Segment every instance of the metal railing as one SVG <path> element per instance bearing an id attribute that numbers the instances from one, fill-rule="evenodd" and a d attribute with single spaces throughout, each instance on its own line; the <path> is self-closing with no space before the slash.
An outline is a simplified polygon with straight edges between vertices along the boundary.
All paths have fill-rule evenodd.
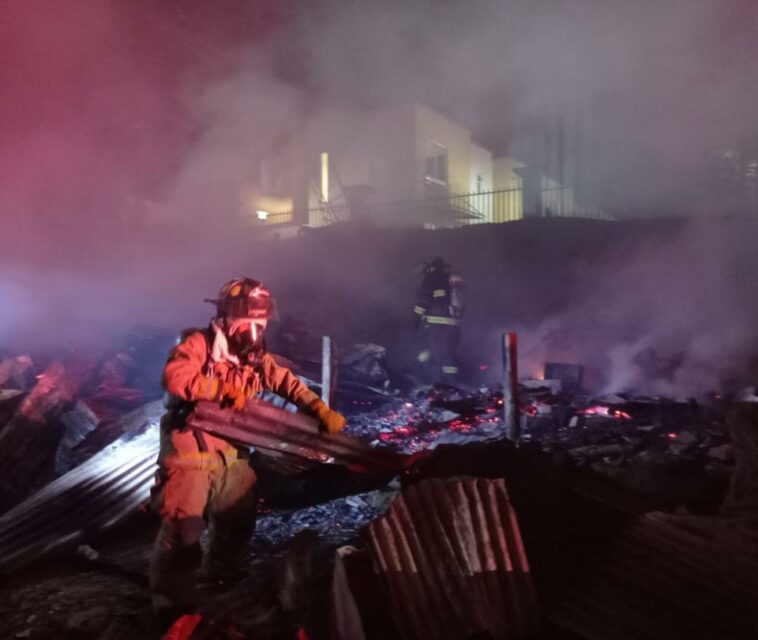
<path id="1" fill-rule="evenodd" d="M 509 188 L 482 192 L 460 193 L 444 193 L 434 197 L 366 203 L 360 209 L 344 204 L 326 204 L 307 210 L 307 222 L 296 222 L 296 216 L 291 212 L 271 214 L 259 226 L 280 230 L 291 227 L 320 227 L 347 220 L 368 219 L 381 226 L 401 225 L 405 226 L 454 227 L 480 223 L 500 223 L 518 220 L 524 218 L 524 193 L 520 184 Z M 573 190 L 567 187 L 545 187 L 541 193 L 541 210 L 530 214 L 545 217 L 575 217 L 605 219 L 613 219 L 609 215 L 596 208 L 580 206 L 575 202 Z"/>
<path id="2" fill-rule="evenodd" d="M 586 218 L 612 220 L 612 216 L 596 207 L 591 207 L 580 205 L 576 202 L 573 189 L 569 187 L 557 186 L 544 186 L 541 191 L 542 217 L 557 217 Z"/>
<path id="3" fill-rule="evenodd" d="M 484 192 L 476 192 L 461 194 L 452 194 L 450 198 L 451 206 L 459 210 L 469 212 L 475 219 L 470 222 L 484 222 L 495 223 L 519 220 L 523 217 L 523 190 L 519 185 L 511 188 Z"/>
<path id="4" fill-rule="evenodd" d="M 293 211 L 286 211 L 288 212 L 269 213 L 264 220 L 260 220 L 260 224 L 270 225 L 274 225 L 293 224 Z"/>

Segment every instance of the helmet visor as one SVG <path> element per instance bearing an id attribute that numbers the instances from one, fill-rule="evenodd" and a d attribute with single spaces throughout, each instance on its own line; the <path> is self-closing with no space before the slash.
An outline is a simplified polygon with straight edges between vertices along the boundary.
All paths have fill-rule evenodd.
<path id="1" fill-rule="evenodd" d="M 228 320 L 227 333 L 230 341 L 237 351 L 244 353 L 262 345 L 263 334 L 268 322 L 265 318 L 237 318 Z"/>

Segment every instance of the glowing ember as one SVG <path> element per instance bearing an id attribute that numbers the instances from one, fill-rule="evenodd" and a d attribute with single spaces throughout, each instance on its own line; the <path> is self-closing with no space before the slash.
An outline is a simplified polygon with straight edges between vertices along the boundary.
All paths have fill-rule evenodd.
<path id="1" fill-rule="evenodd" d="M 578 411 L 577 413 L 581 415 L 594 415 L 608 417 L 623 420 L 631 420 L 632 416 L 628 413 L 620 409 L 611 409 L 610 407 L 602 405 L 595 405 Z"/>
<path id="2" fill-rule="evenodd" d="M 448 426 L 450 430 L 460 432 L 467 432 L 473 430 L 473 425 L 468 422 L 461 420 L 452 420 Z"/>

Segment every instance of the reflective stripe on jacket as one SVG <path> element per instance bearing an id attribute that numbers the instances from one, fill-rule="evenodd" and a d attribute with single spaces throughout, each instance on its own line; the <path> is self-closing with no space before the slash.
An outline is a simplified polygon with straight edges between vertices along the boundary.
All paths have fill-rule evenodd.
<path id="1" fill-rule="evenodd" d="M 459 320 L 456 318 L 440 316 L 425 316 L 424 321 L 429 324 L 442 325 L 455 326 L 459 326 Z"/>
<path id="2" fill-rule="evenodd" d="M 463 311 L 461 294 L 462 280 L 458 274 L 449 274 L 442 272 L 434 272 L 425 276 L 416 294 L 414 313 L 419 316 L 422 323 L 439 325 L 458 326 L 460 317 Z"/>

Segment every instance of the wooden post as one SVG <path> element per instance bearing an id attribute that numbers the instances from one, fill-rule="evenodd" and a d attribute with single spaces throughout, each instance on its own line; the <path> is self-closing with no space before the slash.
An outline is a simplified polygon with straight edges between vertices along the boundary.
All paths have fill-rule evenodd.
<path id="1" fill-rule="evenodd" d="M 324 335 L 322 341 L 322 386 L 321 397 L 324 403 L 331 407 L 333 406 L 335 398 L 336 380 L 336 351 L 334 347 L 332 337 Z"/>
<path id="2" fill-rule="evenodd" d="M 502 343 L 504 372 L 503 389 L 503 397 L 504 423 L 507 437 L 512 441 L 518 443 L 521 435 L 521 421 L 519 403 L 518 368 L 517 353 L 517 333 L 504 333 Z"/>

